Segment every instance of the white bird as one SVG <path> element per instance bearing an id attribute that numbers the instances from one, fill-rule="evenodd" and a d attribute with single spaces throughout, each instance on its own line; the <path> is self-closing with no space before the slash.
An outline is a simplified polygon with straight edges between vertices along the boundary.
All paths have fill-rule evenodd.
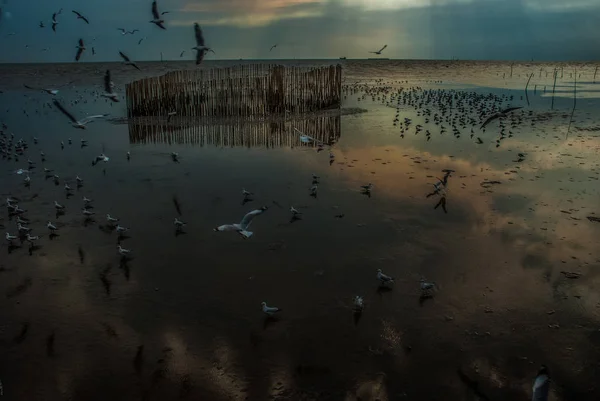
<path id="1" fill-rule="evenodd" d="M 94 215 L 95 213 L 86 208 L 83 208 L 82 211 L 83 215 L 87 216 L 88 217 Z"/>
<path id="2" fill-rule="evenodd" d="M 121 57 L 124 61 L 124 64 L 132 66 L 138 70 L 140 70 L 136 63 L 131 61 L 128 56 L 126 56 L 123 52 L 119 51 L 119 53 Z"/>
<path id="3" fill-rule="evenodd" d="M 24 183 L 27 185 L 29 185 L 31 180 L 29 175 L 27 175 L 24 180 Z"/>
<path id="4" fill-rule="evenodd" d="M 54 203 L 54 205 L 57 210 L 61 210 L 65 208 L 62 204 L 61 206 L 56 200 Z"/>
<path id="5" fill-rule="evenodd" d="M 196 61 L 196 65 L 199 65 L 202 61 L 207 52 L 214 52 L 210 47 L 205 46 L 205 42 L 202 30 L 198 23 L 195 23 L 194 25 L 196 44 L 192 49 L 197 51 Z"/>
<path id="6" fill-rule="evenodd" d="M 214 231 L 235 231 L 241 234 L 245 238 L 250 238 L 253 234 L 253 232 L 248 231 L 252 221 L 255 217 L 265 212 L 268 208 L 265 206 L 263 207 L 252 211 L 248 213 L 243 217 L 242 221 L 238 224 L 221 225 L 221 226 L 215 228 Z"/>
<path id="7" fill-rule="evenodd" d="M 387 44 L 383 46 L 380 50 L 376 51 L 370 51 L 369 53 L 380 55 L 381 55 L 383 50 L 387 48 Z"/>
<path id="8" fill-rule="evenodd" d="M 280 308 L 276 307 L 271 307 L 267 306 L 266 302 L 263 302 L 261 303 L 262 307 L 262 311 L 269 316 L 272 316 L 278 312 L 282 311 L 281 310 Z"/>
<path id="9" fill-rule="evenodd" d="M 550 383 L 550 379 L 548 370 L 546 366 L 542 365 L 535 379 L 532 392 L 533 392 L 532 401 L 547 401 L 548 399 Z"/>
<path id="10" fill-rule="evenodd" d="M 76 178 L 77 186 L 79 187 L 83 185 L 83 179 L 78 176 L 76 176 Z"/>
<path id="11" fill-rule="evenodd" d="M 310 188 L 310 195 L 312 196 L 316 196 L 317 194 L 318 187 L 316 184 L 314 185 Z"/>
<path id="12" fill-rule="evenodd" d="M 128 256 L 131 252 L 131 250 L 125 249 L 118 245 L 117 248 L 120 255 L 124 256 Z"/>
<path id="13" fill-rule="evenodd" d="M 29 234 L 27 234 L 26 239 L 29 242 L 33 245 L 33 242 L 40 239 L 40 237 L 38 236 L 32 236 Z"/>
<path id="14" fill-rule="evenodd" d="M 134 33 L 140 31 L 137 29 L 135 29 L 131 31 L 128 31 L 123 28 L 118 28 L 116 29 L 120 30 L 123 36 L 128 34 L 132 34 L 133 35 Z"/>
<path id="15" fill-rule="evenodd" d="M 177 218 L 174 219 L 174 224 L 178 229 L 183 227 L 187 224 Z"/>
<path id="16" fill-rule="evenodd" d="M 104 161 L 102 162 L 106 163 L 109 161 L 109 157 L 108 157 L 103 153 L 99 155 L 92 161 L 92 165 L 96 165 L 99 161 Z"/>
<path id="17" fill-rule="evenodd" d="M 111 75 L 110 70 L 107 69 L 104 76 L 104 91 L 106 92 L 100 95 L 109 99 L 114 102 L 119 102 L 118 96 L 113 90 L 113 85 L 111 85 L 112 81 L 111 80 Z"/>
<path id="18" fill-rule="evenodd" d="M 31 229 L 27 227 L 23 226 L 19 223 L 18 224 L 18 231 L 21 232 L 26 232 L 26 233 L 31 231 Z"/>
<path id="19" fill-rule="evenodd" d="M 72 191 L 72 189 L 69 185 L 65 183 L 64 189 L 66 190 L 64 191 L 70 192 L 68 191 Z"/>
<path id="20" fill-rule="evenodd" d="M 323 144 L 323 142 L 316 139 L 307 135 L 306 135 L 302 132 L 294 127 L 294 130 L 298 133 L 300 134 L 300 141 L 303 143 L 308 143 L 315 142 L 319 144 Z"/>
<path id="21" fill-rule="evenodd" d="M 171 155 L 173 161 L 177 162 L 178 160 L 179 154 L 175 152 L 172 152 Z"/>
<path id="22" fill-rule="evenodd" d="M 362 311 L 362 310 L 364 307 L 364 302 L 362 297 L 357 295 L 354 299 L 354 307 L 356 311 Z"/>
<path id="23" fill-rule="evenodd" d="M 57 230 L 57 227 L 54 225 L 49 221 L 48 220 L 47 227 L 51 232 L 53 232 Z"/>
<path id="24" fill-rule="evenodd" d="M 77 15 L 77 19 L 81 19 L 88 24 L 89 24 L 89 20 L 84 16 L 80 13 L 74 10 L 72 10 L 73 13 Z"/>
<path id="25" fill-rule="evenodd" d="M 119 225 L 117 225 L 116 228 L 116 232 L 121 233 L 123 233 L 129 231 L 129 228 L 124 227 Z"/>
<path id="26" fill-rule="evenodd" d="M 436 288 L 436 284 L 432 282 L 428 282 L 424 279 L 422 278 L 420 281 L 420 288 L 423 294 L 429 294 L 431 290 L 435 289 Z"/>
<path id="27" fill-rule="evenodd" d="M 94 121 L 95 119 L 102 118 L 106 117 L 108 114 L 97 115 L 89 116 L 79 121 L 68 111 L 64 107 L 58 100 L 54 99 L 53 100 L 54 105 L 66 116 L 71 120 L 73 127 L 83 129 L 85 129 L 87 124 Z M 61 142 L 61 145 L 64 146 L 64 143 Z"/>
<path id="28" fill-rule="evenodd" d="M 394 283 L 394 279 L 391 277 L 383 273 L 381 269 L 378 269 L 377 272 L 377 278 L 380 282 L 381 285 L 390 284 Z"/>
<path id="29" fill-rule="evenodd" d="M 253 195 L 254 194 L 248 191 L 243 188 L 242 193 L 245 198 L 249 197 Z"/>
<path id="30" fill-rule="evenodd" d="M 17 239 L 19 237 L 17 236 L 9 234 L 11 233 L 6 232 L 6 236 L 5 237 L 8 242 L 12 242 L 12 241 Z"/>
<path id="31" fill-rule="evenodd" d="M 29 174 L 29 170 L 23 169 L 18 169 L 14 172 L 19 175 L 25 174 Z"/>
<path id="32" fill-rule="evenodd" d="M 152 20 L 148 22 L 153 23 L 159 27 L 164 30 L 166 29 L 163 24 L 165 21 L 160 17 L 161 15 L 158 11 L 157 3 L 156 0 L 154 0 L 152 4 L 152 10 L 153 20 Z"/>
<path id="33" fill-rule="evenodd" d="M 291 212 L 293 216 L 296 216 L 303 213 L 300 212 L 292 206 L 291 205 L 290 212 Z"/>
<path id="34" fill-rule="evenodd" d="M 130 161 L 131 156 L 130 152 L 128 151 L 126 155 L 128 161 L 129 159 Z"/>
<path id="35" fill-rule="evenodd" d="M 17 216 L 17 220 L 16 220 L 18 224 L 27 224 L 29 220 L 23 219 L 19 216 Z"/>
<path id="36" fill-rule="evenodd" d="M 39 88 L 35 88 L 24 84 L 24 87 L 28 89 L 42 91 L 54 96 L 55 94 L 56 96 L 59 92 L 59 90 L 55 89 Z M 38 141 L 36 140 L 38 139 L 34 139 L 34 142 Z"/>
<path id="37" fill-rule="evenodd" d="M 86 205 L 90 204 L 93 200 L 88 198 L 84 196 L 83 196 L 82 200 Z"/>
<path id="38" fill-rule="evenodd" d="M 108 215 L 107 213 L 106 218 L 109 223 L 115 223 L 119 221 L 119 219 L 117 218 L 112 217 L 109 213 Z"/>

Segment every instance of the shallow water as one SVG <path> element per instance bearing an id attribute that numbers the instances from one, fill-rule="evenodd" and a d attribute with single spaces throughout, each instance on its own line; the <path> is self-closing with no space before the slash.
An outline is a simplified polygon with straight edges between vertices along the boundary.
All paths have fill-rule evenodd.
<path id="1" fill-rule="evenodd" d="M 19 197 L 35 234 L 44 235 L 31 255 L 25 247 L 0 253 L 0 351 L 0 376 L 7 399 L 202 399 L 437 400 L 473 400 L 478 391 L 491 399 L 528 399 L 534 376 L 540 364 L 548 365 L 553 377 L 552 400 L 592 400 L 600 398 L 597 380 L 600 370 L 599 224 L 585 217 L 600 215 L 598 84 L 593 83 L 594 64 L 514 64 L 511 79 L 509 63 L 359 61 L 345 60 L 345 84 L 368 83 L 369 87 L 418 88 L 514 96 L 502 104 L 526 106 L 512 135 L 495 146 L 499 130 L 497 122 L 476 133 L 485 143 L 477 145 L 466 127 L 458 138 L 416 114 L 423 109 L 401 104 L 399 120 L 413 119 L 403 139 L 394 121 L 395 108 L 362 93 L 348 94 L 342 107 L 367 109 L 366 113 L 250 124 L 223 123 L 207 126 L 178 117 L 167 129 L 162 122 L 123 124 L 97 121 L 83 131 L 72 129 L 63 115 L 47 106 L 50 97 L 24 89 L 21 85 L 48 86 L 75 81 L 58 94 L 76 116 L 108 112 L 115 117 L 125 116 L 124 101 L 113 107 L 91 95 L 102 82 L 102 70 L 111 67 L 118 92 L 124 93 L 123 83 L 140 77 L 137 71 L 109 64 L 0 66 L 0 119 L 16 137 L 29 141 L 29 151 L 19 161 L 0 159 L 0 195 Z M 212 232 L 214 226 L 237 221 L 248 211 L 264 205 L 270 209 L 252 223 L 253 237 L 246 241 L 234 234 Z M 133 259 L 123 266 L 116 250 L 117 234 L 106 229 L 105 213 L 119 217 L 131 234 L 121 244 L 133 252 Z M 451 169 L 446 215 L 427 194 L 443 169 Z M 61 176 L 58 187 L 37 170 L 28 189 L 14 170 L 27 167 L 27 157 Z M 335 139 L 333 164 L 327 152 L 300 145 L 293 127 L 319 138 Z M 144 75 L 190 66 L 181 63 L 144 63 Z M 419 278 L 435 281 L 439 287 L 433 298 L 420 301 Z M 378 268 L 397 279 L 392 291 L 379 291 L 375 273 Z M 81 212 L 83 196 L 94 199 L 96 221 L 85 225 Z M 284 310 L 277 321 L 265 320 L 259 306 L 263 300 Z M 180 203 L 186 234 L 174 235 L 175 196 Z M 352 313 L 352 297 L 363 295 L 367 306 L 358 320 Z M 66 200 L 64 181 L 73 186 L 76 174 L 84 179 L 84 185 Z M 577 67 L 577 105 L 569 130 L 574 80 L 568 76 Z M 556 85 L 554 110 L 550 110 L 553 68 L 563 68 Z M 49 219 L 59 225 L 60 236 L 50 240 L 44 225 Z M 321 176 L 317 199 L 309 196 L 312 173 Z M 3 208 L 4 228 L 14 235 L 16 226 Z M 289 206 L 302 210 L 303 219 L 290 223 Z M 91 159 L 103 151 L 111 160 L 91 167 Z M 64 216 L 54 216 L 54 199 L 67 206 Z M 431 131 L 431 141 L 413 129 L 419 123 Z M 360 194 L 360 185 L 374 184 L 371 198 Z M 254 193 L 254 200 L 243 205 L 242 187 Z M 523 90 L 530 73 L 529 104 Z M 174 163 L 169 156 L 172 151 L 180 154 L 180 163 Z M 560 272 L 581 273 L 575 280 Z M 80 138 L 87 138 L 89 146 L 80 148 Z M 47 162 L 41 164 L 39 151 L 44 150 Z"/>

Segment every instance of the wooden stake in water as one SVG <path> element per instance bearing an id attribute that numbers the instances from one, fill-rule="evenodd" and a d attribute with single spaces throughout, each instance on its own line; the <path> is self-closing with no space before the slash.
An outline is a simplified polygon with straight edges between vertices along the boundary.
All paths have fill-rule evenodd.
<path id="1" fill-rule="evenodd" d="M 525 92 L 527 104 L 529 106 L 528 92 L 527 89 L 530 81 L 534 74 L 532 72 L 529 76 L 527 83 L 526 82 Z"/>
<path id="2" fill-rule="evenodd" d="M 595 83 L 596 75 L 599 68 L 600 67 L 596 66 L 595 69 L 593 80 L 593 83 Z"/>
<path id="3" fill-rule="evenodd" d="M 576 90 L 577 84 L 577 75 L 575 70 L 574 88 L 574 92 L 573 105 L 572 111 L 570 117 L 568 129 L 566 137 L 568 140 L 568 137 L 570 130 L 571 125 L 574 113 L 576 106 L 576 102 L 577 94 Z"/>
<path id="4" fill-rule="evenodd" d="M 512 79 L 513 73 L 513 67 L 514 63 L 511 63 L 510 68 L 510 76 Z"/>
<path id="5" fill-rule="evenodd" d="M 553 110 L 554 104 L 554 99 L 556 83 L 557 75 L 558 70 L 555 70 L 554 73 L 554 81 L 552 93 L 552 97 L 551 110 Z"/>

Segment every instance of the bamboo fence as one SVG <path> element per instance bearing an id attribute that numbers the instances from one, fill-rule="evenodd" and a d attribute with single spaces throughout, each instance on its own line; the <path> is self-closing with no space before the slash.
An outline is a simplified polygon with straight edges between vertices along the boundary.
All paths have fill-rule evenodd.
<path id="1" fill-rule="evenodd" d="M 300 135 L 294 128 L 326 145 L 330 145 L 338 141 L 341 133 L 341 115 L 331 116 L 318 116 L 310 118 L 294 120 L 274 120 L 252 121 L 237 119 L 225 122 L 211 119 L 210 123 L 184 117 L 174 117 L 169 123 L 158 121 L 154 118 L 138 118 L 130 120 L 128 125 L 130 144 L 181 144 L 201 146 L 213 145 L 220 147 L 265 147 L 270 148 L 304 146 L 318 146 L 316 142 L 307 145 L 300 142 Z"/>
<path id="2" fill-rule="evenodd" d="M 151 77 L 129 83 L 126 88 L 128 118 L 143 116 L 165 116 L 174 111 L 180 116 L 215 117 L 233 116 L 242 117 L 263 116 L 287 113 L 297 114 L 341 107 L 342 69 L 341 64 L 318 68 L 265 64 L 252 64 L 223 68 L 174 71 L 158 77 Z"/>

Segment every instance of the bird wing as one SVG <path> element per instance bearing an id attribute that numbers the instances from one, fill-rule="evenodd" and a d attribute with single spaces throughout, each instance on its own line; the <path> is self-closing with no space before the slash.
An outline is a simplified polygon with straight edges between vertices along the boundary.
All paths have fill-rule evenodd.
<path id="1" fill-rule="evenodd" d="M 197 23 L 194 24 L 196 42 L 198 46 L 203 46 L 206 44 L 205 43 L 202 30 L 199 24 Z"/>
<path id="2" fill-rule="evenodd" d="M 495 119 L 496 119 L 500 116 L 498 114 L 494 114 L 487 119 L 486 120 L 482 125 L 480 128 L 481 129 L 485 128 L 485 126 L 489 124 L 489 123 Z"/>
<path id="3" fill-rule="evenodd" d="M 519 107 L 511 107 L 504 110 L 502 110 L 502 112 L 503 114 L 508 113 L 515 110 L 522 109 L 523 107 L 521 106 Z"/>
<path id="4" fill-rule="evenodd" d="M 196 65 L 199 65 L 202 61 L 206 52 L 203 50 L 198 50 L 197 52 L 196 61 Z"/>
<path id="5" fill-rule="evenodd" d="M 162 22 L 159 22 L 155 24 L 157 25 L 157 26 L 164 30 L 166 30 L 166 29 Z"/>
<path id="6" fill-rule="evenodd" d="M 160 14 L 162 15 L 167 14 L 171 12 L 169 11 L 165 11 Z"/>
<path id="7" fill-rule="evenodd" d="M 106 70 L 106 72 L 104 78 L 104 88 L 106 93 L 112 93 L 112 89 L 110 84 L 111 80 L 111 77 L 110 70 Z"/>
<path id="8" fill-rule="evenodd" d="M 130 62 L 130 60 L 123 52 L 119 51 L 120 56 L 122 57 L 124 61 L 129 62 Z"/>
<path id="9" fill-rule="evenodd" d="M 100 118 L 104 118 L 104 117 L 108 116 L 108 114 L 105 114 L 101 115 L 97 115 L 89 116 L 85 118 L 80 122 L 83 124 L 85 124 L 91 122 L 96 119 Z"/>
<path id="10" fill-rule="evenodd" d="M 183 51 L 180 53 L 180 57 L 182 57 L 184 55 L 185 51 Z"/>
<path id="11" fill-rule="evenodd" d="M 79 17 L 83 17 L 82 16 L 79 12 L 73 10 L 71 11 Z"/>
<path id="12" fill-rule="evenodd" d="M 125 32 L 127 31 L 123 28 L 116 28 L 119 30 L 124 33 Z"/>
<path id="13" fill-rule="evenodd" d="M 240 227 L 244 230 L 248 229 L 253 219 L 257 216 L 261 214 L 266 210 L 262 209 L 258 209 L 250 212 L 246 214 L 240 223 Z"/>
<path id="14" fill-rule="evenodd" d="M 52 25 L 52 29 L 55 33 L 56 31 L 56 23 L 53 23 Z"/>
<path id="15" fill-rule="evenodd" d="M 77 52 L 75 59 L 76 61 L 80 61 L 79 60 L 83 52 L 83 48 L 79 48 L 79 50 Z"/>
<path id="16" fill-rule="evenodd" d="M 144 39 L 145 38 L 142 38 L 138 41 L 138 45 L 141 44 L 141 43 Z"/>
<path id="17" fill-rule="evenodd" d="M 54 21 L 56 21 L 56 15 L 58 14 L 54 13 L 53 12 L 52 19 Z"/>
<path id="18" fill-rule="evenodd" d="M 385 49 L 387 48 L 387 44 L 383 46 L 383 47 L 378 51 L 381 52 Z"/>
<path id="19" fill-rule="evenodd" d="M 138 32 L 140 31 L 137 29 L 135 29 L 131 31 L 131 34 L 135 34 L 133 33 Z"/>
<path id="20" fill-rule="evenodd" d="M 89 21 L 86 17 L 82 16 L 81 15 L 81 19 L 83 19 L 88 25 L 89 23 Z"/>
<path id="21" fill-rule="evenodd" d="M 276 45 L 273 45 L 270 49 L 271 52 L 273 48 L 277 47 L 277 43 Z"/>
<path id="22" fill-rule="evenodd" d="M 160 17 L 160 15 L 158 11 L 157 4 L 156 0 L 152 2 L 152 13 L 155 20 L 158 20 Z"/>
<path id="23" fill-rule="evenodd" d="M 64 107 L 58 100 L 54 99 L 53 98 L 53 102 L 56 107 L 64 114 L 74 123 L 77 123 L 77 121 L 73 115 L 68 111 L 64 108 Z"/>

